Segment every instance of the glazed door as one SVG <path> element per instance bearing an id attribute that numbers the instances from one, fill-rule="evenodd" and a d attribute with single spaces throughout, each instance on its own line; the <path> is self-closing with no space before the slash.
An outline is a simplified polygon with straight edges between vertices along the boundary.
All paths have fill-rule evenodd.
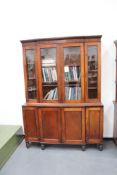
<path id="1" fill-rule="evenodd" d="M 39 124 L 38 119 L 37 112 L 36 108 L 30 107 L 26 107 L 28 108 L 23 108 L 23 119 L 24 123 L 25 137 L 26 141 L 39 141 L 39 135 L 40 137 L 39 128 Z"/>
<path id="2" fill-rule="evenodd" d="M 101 63 L 100 56 L 100 43 L 86 43 L 85 46 L 85 78 L 86 100 L 88 102 L 93 102 L 100 101 L 101 93 L 100 87 L 101 85 L 100 77 L 102 76 L 100 75 L 101 69 L 101 65 L 100 61 Z"/>
<path id="3" fill-rule="evenodd" d="M 39 109 L 39 114 L 41 130 L 41 142 L 54 143 L 60 143 L 61 134 L 60 123 L 60 109 L 56 108 L 42 108 L 44 109 Z"/>
<path id="4" fill-rule="evenodd" d="M 49 102 L 54 103 L 59 101 L 60 99 L 60 85 L 59 66 L 60 66 L 58 56 L 59 51 L 59 46 L 58 46 L 54 44 L 50 45 L 44 44 L 46 45 L 39 45 L 38 49 L 39 69 L 39 74 L 40 96 L 40 101 L 43 102 Z"/>
<path id="5" fill-rule="evenodd" d="M 78 102 L 83 102 L 84 98 L 84 55 L 83 44 L 81 43 L 70 43 L 68 44 L 63 44 L 61 48 L 62 68 L 62 93 L 63 101 L 68 102 L 73 102 L 71 103 Z"/>
<path id="6" fill-rule="evenodd" d="M 62 115 L 62 139 L 63 143 L 74 144 L 85 144 L 85 112 L 83 108 L 65 108 L 64 110 L 63 108 Z"/>
<path id="7" fill-rule="evenodd" d="M 25 46 L 23 49 L 23 54 L 24 70 L 25 84 L 25 88 L 26 98 L 27 102 L 37 102 L 38 100 L 38 80 L 37 73 L 38 75 L 37 70 L 37 60 L 36 55 L 37 51 L 35 46 L 33 45 Z"/>
<path id="8" fill-rule="evenodd" d="M 97 144 L 102 142 L 103 134 L 103 109 L 101 108 L 87 108 L 86 111 L 86 139 L 87 143 L 93 144 L 97 143 Z"/>

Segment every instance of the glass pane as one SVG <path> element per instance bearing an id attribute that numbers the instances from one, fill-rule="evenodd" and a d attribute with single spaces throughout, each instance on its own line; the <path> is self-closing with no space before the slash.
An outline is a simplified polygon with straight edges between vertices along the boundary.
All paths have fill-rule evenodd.
<path id="1" fill-rule="evenodd" d="M 64 50 L 64 73 L 65 89 L 65 99 L 68 100 L 80 100 L 81 98 L 81 62 L 80 47 L 65 47 Z"/>
<path id="2" fill-rule="evenodd" d="M 28 93 L 28 98 L 31 99 L 35 99 L 36 97 L 36 78 L 35 71 L 34 56 L 34 49 L 27 49 L 26 52 L 26 60 L 27 74 L 27 79 Z"/>
<path id="3" fill-rule="evenodd" d="M 56 60 L 56 48 L 44 48 L 42 49 L 41 50 L 41 55 L 42 71 L 42 77 L 43 81 L 42 83 L 43 99 L 46 100 L 57 100 L 58 98 L 58 86 L 57 81 Z"/>
<path id="4" fill-rule="evenodd" d="M 93 99 L 97 98 L 97 94 L 98 90 L 97 92 L 98 78 L 98 53 L 97 46 L 88 46 L 88 97 L 89 99 Z"/>

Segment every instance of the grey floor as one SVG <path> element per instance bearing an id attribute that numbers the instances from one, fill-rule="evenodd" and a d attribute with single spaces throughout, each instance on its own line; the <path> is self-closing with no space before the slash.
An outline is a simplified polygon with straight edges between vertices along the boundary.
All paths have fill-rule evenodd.
<path id="1" fill-rule="evenodd" d="M 28 150 L 25 146 L 24 140 L 9 160 L 5 165 L 0 171 L 0 175 L 53 175 L 117 175 L 117 148 L 113 142 L 114 141 L 104 141 L 104 150 L 101 152 L 97 150 L 96 146 L 87 147 L 86 151 L 85 152 L 81 151 L 81 148 L 76 146 L 56 146 L 50 145 L 43 151 L 41 150 L 39 145 L 35 145 L 31 146 Z"/>

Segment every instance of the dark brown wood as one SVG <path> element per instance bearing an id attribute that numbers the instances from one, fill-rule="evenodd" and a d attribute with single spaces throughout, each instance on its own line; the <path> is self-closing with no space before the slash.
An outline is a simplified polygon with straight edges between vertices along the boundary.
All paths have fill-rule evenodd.
<path id="1" fill-rule="evenodd" d="M 46 144 L 78 144 L 82 145 L 82 150 L 86 150 L 85 149 L 86 144 L 100 144 L 99 149 L 102 150 L 103 132 L 103 106 L 101 102 L 101 51 L 101 35 L 97 35 L 93 36 L 78 36 L 54 38 L 51 38 L 24 40 L 21 41 L 23 49 L 23 56 L 24 72 L 25 86 L 26 104 L 23 105 L 23 115 L 26 145 L 28 147 L 30 146 L 30 142 L 41 142 L 41 148 L 44 149 Z M 78 60 L 80 57 L 80 61 L 68 63 L 69 71 L 73 66 L 80 67 L 81 71 L 80 81 L 79 79 L 72 78 L 67 82 L 69 87 L 81 87 L 81 98 L 75 98 L 78 100 L 67 100 L 70 98 L 65 98 L 65 78 L 64 71 L 66 64 L 64 60 L 64 48 L 68 47 L 76 47 L 80 48 L 80 54 L 76 52 Z M 48 50 L 50 48 L 56 48 L 56 65 L 57 80 L 53 81 L 44 81 L 42 68 L 42 61 L 45 56 L 41 56 L 41 48 Z M 92 99 L 88 97 L 88 72 L 91 74 L 93 71 L 93 75 L 98 74 L 97 85 L 97 97 Z M 96 69 L 89 70 L 88 66 L 88 46 L 97 46 L 97 52 L 98 68 Z M 28 73 L 26 58 L 26 49 L 34 49 L 34 54 L 35 76 L 27 77 Z M 37 95 L 35 99 L 29 99 L 28 95 L 29 87 L 29 79 L 33 80 L 30 82 L 36 81 Z M 58 100 L 48 99 L 44 98 L 47 93 L 56 88 L 58 86 Z M 95 86 L 89 87 L 90 91 L 95 92 Z M 50 67 L 55 66 L 55 65 L 49 64 Z M 45 89 L 44 96 L 43 93 L 43 89 Z M 31 85 L 33 88 L 33 83 Z M 76 74 L 78 73 L 76 70 Z"/>
<path id="2" fill-rule="evenodd" d="M 86 111 L 86 142 L 92 144 L 101 144 L 103 140 L 103 109 L 101 108 L 87 108 Z"/>
<path id="3" fill-rule="evenodd" d="M 23 48 L 23 59 L 24 73 L 25 87 L 25 91 L 26 101 L 31 103 L 32 102 L 36 103 L 37 102 L 38 102 L 39 97 L 39 93 L 38 82 L 39 84 L 38 79 L 39 81 L 38 74 L 38 69 L 37 65 L 38 67 L 37 60 L 37 49 L 33 43 L 32 45 L 30 44 L 26 46 Z M 29 99 L 28 96 L 28 87 L 27 74 L 27 70 L 26 65 L 27 67 L 26 62 L 26 50 L 28 49 L 34 49 L 35 53 L 34 54 L 35 65 L 36 77 L 37 93 L 37 98 L 35 99 Z"/>
<path id="4" fill-rule="evenodd" d="M 39 120 L 40 126 L 41 140 L 42 144 L 43 142 L 48 143 L 60 143 L 61 135 L 60 117 L 60 109 L 56 108 L 52 109 L 54 108 L 42 108 L 44 109 L 39 109 Z"/>
<path id="5" fill-rule="evenodd" d="M 69 102 L 73 103 L 77 102 L 76 101 L 80 103 L 80 102 L 84 102 L 84 56 L 83 47 L 83 43 L 69 43 L 61 45 L 61 54 L 62 52 L 61 56 L 62 60 L 61 59 L 62 65 L 62 75 L 61 76 L 63 88 L 62 89 L 62 101 L 66 103 L 68 102 L 71 103 Z M 82 94 L 82 98 L 79 100 L 65 100 L 65 90 L 64 86 L 65 88 L 64 73 L 64 50 L 63 52 L 64 47 L 71 47 L 69 46 L 76 47 L 80 47 L 81 53 L 81 73 L 82 77 L 81 82 Z"/>
<path id="6" fill-rule="evenodd" d="M 72 39 L 70 40 L 76 39 L 74 40 L 79 39 L 86 39 L 84 40 L 89 39 L 95 39 L 93 38 L 97 39 L 101 39 L 102 35 L 92 35 L 94 36 L 90 35 L 92 36 L 75 36 L 61 37 L 45 38 L 33 39 L 25 40 L 21 40 L 21 43 L 31 43 L 29 42 L 34 43 L 40 41 L 44 42 L 42 41 L 48 41 L 61 40 L 67 40 Z"/>
<path id="7" fill-rule="evenodd" d="M 62 127 L 63 131 L 62 134 L 62 139 L 63 143 L 74 144 L 85 144 L 85 110 L 82 108 L 64 108 L 62 111 Z"/>
<path id="8" fill-rule="evenodd" d="M 39 141 L 40 139 L 39 124 L 38 118 L 37 109 L 33 107 L 25 107 L 27 108 L 23 108 L 23 117 L 24 125 L 25 137 L 26 141 L 30 141 L 32 142 Z"/>
<path id="9" fill-rule="evenodd" d="M 86 43 L 85 46 L 85 83 L 86 89 L 85 94 L 85 98 L 87 102 L 95 102 L 99 101 L 100 103 L 101 99 L 101 57 L 100 53 L 101 53 L 100 43 L 96 42 L 98 43 Z M 97 91 L 97 98 L 93 99 L 89 99 L 88 96 L 88 63 L 87 65 L 88 61 L 88 46 L 97 46 L 98 51 L 97 56 L 98 54 L 98 76 Z"/>
<path id="10" fill-rule="evenodd" d="M 97 102 L 93 103 L 35 103 L 37 104 L 33 103 L 27 103 L 22 106 L 24 107 L 28 107 L 26 106 L 31 107 L 37 107 L 42 108 L 47 107 L 52 108 L 56 107 L 54 108 L 76 108 L 81 107 L 79 108 L 84 107 L 103 107 L 103 104 L 101 102 L 97 103 L 99 102 L 95 103 Z"/>

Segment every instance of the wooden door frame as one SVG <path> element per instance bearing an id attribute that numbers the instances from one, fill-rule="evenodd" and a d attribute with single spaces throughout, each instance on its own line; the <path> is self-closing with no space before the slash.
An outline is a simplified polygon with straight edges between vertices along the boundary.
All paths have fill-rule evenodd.
<path id="1" fill-rule="evenodd" d="M 62 76 L 61 74 L 62 80 L 62 101 L 66 103 L 79 103 L 84 102 L 84 48 L 83 50 L 84 46 L 83 43 L 63 43 L 65 44 L 61 44 L 61 56 L 62 70 L 61 72 Z M 65 100 L 65 88 L 64 73 L 64 48 L 66 47 L 80 47 L 81 61 L 81 98 L 82 96 L 81 100 Z"/>
<path id="2" fill-rule="evenodd" d="M 99 101 L 100 103 L 101 99 L 101 47 L 100 42 L 90 42 L 92 43 L 87 42 L 86 44 L 85 42 L 85 101 L 88 102 L 95 102 Z M 98 75 L 97 79 L 98 77 L 97 88 L 97 98 L 95 99 L 89 99 L 88 96 L 88 46 L 97 46 L 97 53 L 98 69 Z"/>
<path id="3" fill-rule="evenodd" d="M 40 98 L 40 102 L 45 103 L 56 103 L 60 102 L 61 96 L 61 87 L 60 89 L 61 84 L 60 81 L 61 83 L 60 78 L 60 72 L 59 65 L 60 67 L 59 52 L 59 45 L 55 44 L 38 44 L 37 47 L 37 51 L 38 67 L 39 83 L 39 90 Z M 43 99 L 42 84 L 42 71 L 41 62 L 40 49 L 45 49 L 47 48 L 55 48 L 56 50 L 56 66 L 57 76 L 58 92 L 58 100 L 45 100 Z"/>
<path id="4" fill-rule="evenodd" d="M 39 101 L 39 95 L 38 90 L 39 88 L 38 83 L 39 85 L 38 80 L 38 74 L 37 59 L 37 53 L 36 44 L 28 44 L 24 46 L 23 47 L 23 61 L 24 75 L 25 90 L 25 92 L 26 102 L 35 103 Z M 34 58 L 35 68 L 36 82 L 36 94 L 37 98 L 35 99 L 29 99 L 28 96 L 28 83 L 27 76 L 28 72 L 27 71 L 26 56 L 26 50 L 30 50 L 33 49 L 34 51 Z"/>

